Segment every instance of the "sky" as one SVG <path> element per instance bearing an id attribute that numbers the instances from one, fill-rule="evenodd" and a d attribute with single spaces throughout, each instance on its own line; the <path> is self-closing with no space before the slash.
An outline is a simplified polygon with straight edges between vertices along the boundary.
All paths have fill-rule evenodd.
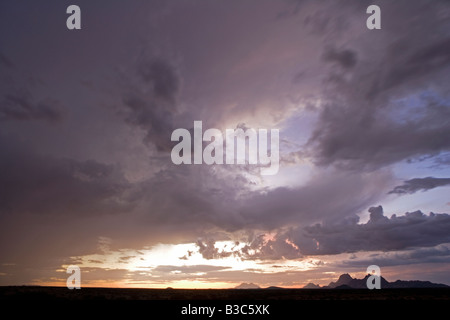
<path id="1" fill-rule="evenodd" d="M 369 265 L 377 264 L 386 280 L 427 280 L 450 285 L 450 6 L 449 1 L 359 1 L 247 0 L 15 1 L 9 0 L 0 2 L 0 285 L 66 285 L 68 265 L 81 267 L 81 286 L 173 288 L 229 288 L 248 281 L 262 286 L 301 287 L 311 282 L 324 286 L 344 272 L 361 278 Z M 173 164 L 171 134 L 177 127 L 193 131 L 194 121 L 202 121 L 203 128 L 230 129 L 279 129 L 280 170 L 274 175 L 261 175 L 262 165 Z M 68 30 L 66 8 L 73 3 L 81 8 L 81 30 Z M 381 29 L 368 30 L 366 8 L 373 3 L 381 8 Z"/>

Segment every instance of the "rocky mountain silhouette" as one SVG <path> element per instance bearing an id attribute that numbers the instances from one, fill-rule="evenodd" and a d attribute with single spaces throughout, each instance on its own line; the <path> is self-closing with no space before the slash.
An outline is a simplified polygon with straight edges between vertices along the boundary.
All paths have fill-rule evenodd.
<path id="1" fill-rule="evenodd" d="M 311 283 L 308 284 L 303 288 L 308 289 L 314 288 L 337 289 L 367 289 L 367 279 L 372 275 L 368 274 L 362 279 L 352 278 L 348 273 L 340 275 L 340 276 L 336 282 L 330 282 L 329 285 L 321 287 L 315 284 Z M 394 282 L 390 282 L 381 276 L 381 288 L 421 288 L 446 288 L 450 287 L 444 284 L 434 283 L 428 281 L 413 280 L 411 281 L 397 280 Z"/>
<path id="2" fill-rule="evenodd" d="M 313 283 L 309 283 L 302 288 L 304 289 L 318 289 L 322 288 L 320 286 Z"/>
<path id="3" fill-rule="evenodd" d="M 235 289 L 259 289 L 261 288 L 257 285 L 253 283 L 241 283 L 241 284 L 235 287 Z"/>

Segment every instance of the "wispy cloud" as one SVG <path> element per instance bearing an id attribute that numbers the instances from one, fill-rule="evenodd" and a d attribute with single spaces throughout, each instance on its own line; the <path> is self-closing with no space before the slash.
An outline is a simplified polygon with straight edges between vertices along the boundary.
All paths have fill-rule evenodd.
<path id="1" fill-rule="evenodd" d="M 424 178 L 416 178 L 405 181 L 403 185 L 396 186 L 393 190 L 389 191 L 389 194 L 412 194 L 420 190 L 425 191 L 439 187 L 443 186 L 450 185 L 450 178 L 441 178 L 428 177 Z"/>

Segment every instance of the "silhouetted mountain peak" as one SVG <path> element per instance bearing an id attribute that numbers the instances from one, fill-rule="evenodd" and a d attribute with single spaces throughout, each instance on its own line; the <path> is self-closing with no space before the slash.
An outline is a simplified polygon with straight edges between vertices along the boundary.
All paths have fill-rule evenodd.
<path id="1" fill-rule="evenodd" d="M 381 278 L 380 280 L 381 288 L 385 288 L 389 287 L 390 283 L 384 278 L 381 275 L 380 279 Z M 367 279 L 373 275 L 371 274 L 367 274 L 362 280 L 365 284 L 367 283 Z M 400 281 L 399 279 L 398 281 Z"/>
<path id="2" fill-rule="evenodd" d="M 337 284 L 346 284 L 350 282 L 350 281 L 354 279 L 347 273 L 340 275 L 339 280 L 338 278 Z"/>
<path id="3" fill-rule="evenodd" d="M 418 281 L 420 280 L 408 281 L 398 280 L 394 282 L 390 282 L 381 276 L 380 282 L 380 286 L 383 290 L 383 288 L 434 288 L 449 287 L 446 285 L 433 283 L 429 281 Z M 348 274 L 343 274 L 338 278 L 337 282 L 329 282 L 331 283 L 323 288 L 332 288 L 341 289 L 348 288 L 359 289 L 363 289 L 367 288 L 367 281 L 371 274 L 367 274 L 363 279 L 359 279 L 353 278 Z"/>
<path id="4" fill-rule="evenodd" d="M 235 287 L 235 289 L 259 289 L 261 288 L 257 285 L 253 283 L 241 283 L 241 284 Z"/>
<path id="5" fill-rule="evenodd" d="M 354 279 L 347 273 L 340 275 L 337 281 L 338 282 L 330 282 L 330 283 L 327 287 L 331 288 L 335 288 L 339 286 L 345 285 L 349 285 Z"/>
<path id="6" fill-rule="evenodd" d="M 302 288 L 304 289 L 317 289 L 322 288 L 318 285 L 316 284 L 309 282 L 311 283 L 309 283 Z"/>

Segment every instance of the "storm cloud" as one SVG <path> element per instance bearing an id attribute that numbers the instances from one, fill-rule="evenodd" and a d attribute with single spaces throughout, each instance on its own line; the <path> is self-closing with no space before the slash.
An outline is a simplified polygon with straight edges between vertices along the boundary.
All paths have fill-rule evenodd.
<path id="1" fill-rule="evenodd" d="M 383 252 L 379 252 L 371 253 L 369 257 L 353 257 L 353 259 L 349 259 L 343 260 L 340 264 L 345 267 L 362 267 L 374 264 L 387 267 L 390 266 L 400 266 L 424 263 L 450 263 L 450 250 L 448 242 L 447 244 L 440 244 L 432 247 L 420 248 L 414 248 L 406 250 Z"/>
<path id="2" fill-rule="evenodd" d="M 370 49 L 350 44 L 340 49 L 325 49 L 322 58 L 329 63 L 341 66 L 341 69 L 331 68 L 324 80 L 327 85 L 327 90 L 324 95 L 325 101 L 319 115 L 319 120 L 309 140 L 312 154 L 319 165 L 336 165 L 342 168 L 358 170 L 362 168 L 374 169 L 400 161 L 427 155 L 435 155 L 450 149 L 449 140 L 444 138 L 450 134 L 448 121 L 450 114 L 445 77 L 450 65 L 448 53 L 449 39 L 443 34 L 435 39 L 425 39 L 421 35 L 436 27 L 435 23 L 424 22 L 421 26 L 422 30 L 419 35 L 401 34 L 393 30 L 389 36 L 391 40 L 376 49 L 383 50 L 383 54 L 374 54 L 366 51 Z M 438 6 L 433 8 L 428 6 L 427 13 L 447 25 L 448 21 L 440 17 Z M 404 14 L 404 21 L 417 14 L 418 7 L 410 7 Z M 357 56 L 355 51 L 365 51 L 363 58 L 361 52 Z M 355 63 L 364 59 L 364 63 Z M 387 24 L 395 22 L 387 20 Z"/>
<path id="3" fill-rule="evenodd" d="M 341 51 L 339 51 L 334 48 L 329 48 L 324 52 L 323 57 L 324 61 L 335 63 L 343 68 L 348 69 L 349 69 L 355 66 L 357 62 L 357 55 L 354 51 L 347 49 L 345 49 Z"/>
<path id="4" fill-rule="evenodd" d="M 40 156 L 29 153 L 18 153 L 11 149 L 0 160 L 0 169 L 3 173 L 0 179 L 0 187 L 2 191 L 0 197 L 0 207 L 3 213 L 8 212 L 15 215 L 22 213 L 27 213 L 51 215 L 83 215 L 119 212 L 130 209 L 130 203 L 126 199 L 126 192 L 130 187 L 119 171 L 113 166 L 100 163 L 93 160 L 83 161 L 68 159 L 58 159 Z"/>
<path id="5" fill-rule="evenodd" d="M 29 92 L 24 91 L 21 93 L 13 93 L 5 94 L 2 101 L 0 103 L 0 120 L 17 120 L 21 121 L 26 120 L 43 120 L 51 122 L 59 121 L 63 116 L 59 110 L 57 101 L 50 99 L 34 102 Z"/>
<path id="6" fill-rule="evenodd" d="M 169 151 L 173 145 L 168 138 L 174 129 L 174 123 L 173 118 L 177 110 L 176 101 L 180 85 L 180 81 L 173 67 L 167 61 L 162 58 L 154 58 L 150 60 L 140 63 L 136 72 L 141 83 L 130 87 L 127 93 L 124 93 L 123 100 L 123 109 L 126 122 L 142 129 L 146 132 L 145 142 L 154 144 L 158 151 Z"/>
<path id="7" fill-rule="evenodd" d="M 384 216 L 382 206 L 369 208 L 370 218 L 368 222 L 364 224 L 358 224 L 356 219 L 348 220 L 344 223 L 331 225 L 319 224 L 307 227 L 299 233 L 297 239 L 293 238 L 292 241 L 298 245 L 302 253 L 309 254 L 336 254 L 345 252 L 374 251 L 378 250 L 387 251 L 398 250 L 416 247 L 429 247 L 444 243 L 450 242 L 450 237 L 448 233 L 450 226 L 450 216 L 447 214 L 436 214 L 432 213 L 425 215 L 420 211 L 408 212 L 401 216 L 392 215 L 390 218 Z M 302 240 L 308 240 L 316 242 L 315 248 L 302 246 Z"/>
<path id="8" fill-rule="evenodd" d="M 408 258 L 420 259 L 420 253 L 427 254 L 434 254 L 434 250 L 425 248 L 433 247 L 450 242 L 448 231 L 450 226 L 450 216 L 446 214 L 433 214 L 425 215 L 420 211 L 408 212 L 401 216 L 392 215 L 390 219 L 384 215 L 383 208 L 381 206 L 369 208 L 370 218 L 367 223 L 361 224 L 358 216 L 347 218 L 337 222 L 290 228 L 267 234 L 264 233 L 249 235 L 245 241 L 246 245 L 239 249 L 222 252 L 222 256 L 217 255 L 218 249 L 214 247 L 214 242 L 210 240 L 207 247 L 202 245 L 198 251 L 204 255 L 208 253 L 209 259 L 214 255 L 217 259 L 232 254 L 247 260 L 261 260 L 294 259 L 309 256 L 336 255 L 345 253 L 368 252 L 401 252 L 401 250 L 415 250 L 400 255 L 404 260 Z M 443 253 L 440 249 L 437 254 Z"/>
<path id="9" fill-rule="evenodd" d="M 432 247 L 450 242 L 448 231 L 450 226 L 450 216 L 446 214 L 433 214 L 425 215 L 420 211 L 408 212 L 401 216 L 392 215 L 391 218 L 384 216 L 382 206 L 369 208 L 370 217 L 369 221 L 363 224 L 359 223 L 359 217 L 355 216 L 337 222 L 311 225 L 276 231 L 270 234 L 251 235 L 246 240 L 246 245 L 238 250 L 231 250 L 222 253 L 223 257 L 233 254 L 245 259 L 273 260 L 280 259 L 294 259 L 309 256 L 334 255 L 346 253 L 408 250 L 414 248 L 421 248 Z M 202 245 L 198 251 L 212 258 L 212 254 L 217 258 L 222 258 L 218 254 L 218 249 L 214 247 L 214 242 L 210 240 L 207 247 Z"/>
<path id="10" fill-rule="evenodd" d="M 441 178 L 428 177 L 424 178 L 416 178 L 405 181 L 403 185 L 396 186 L 393 190 L 389 191 L 389 194 L 412 194 L 420 190 L 425 191 L 439 187 L 449 185 L 450 183 L 450 178 Z"/>

